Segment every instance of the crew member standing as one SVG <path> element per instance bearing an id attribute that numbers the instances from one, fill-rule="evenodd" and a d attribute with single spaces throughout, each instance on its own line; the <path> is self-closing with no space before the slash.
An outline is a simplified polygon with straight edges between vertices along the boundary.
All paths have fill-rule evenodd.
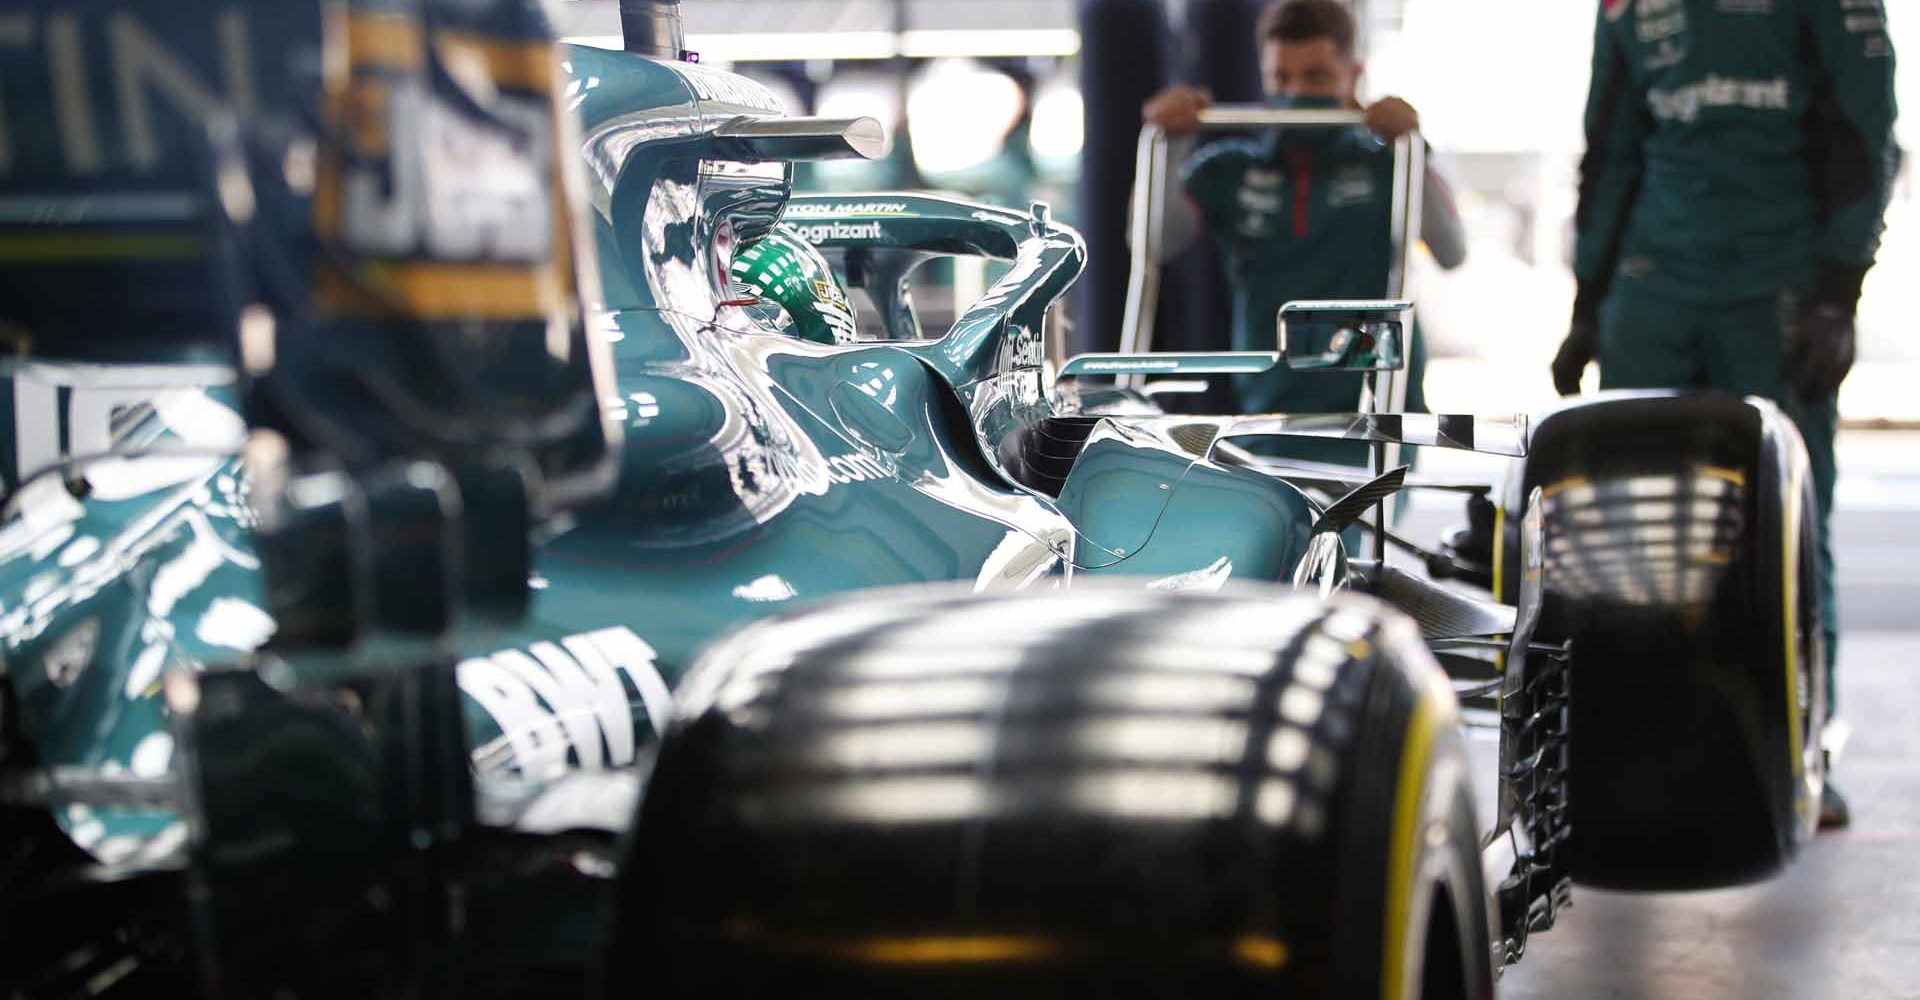
<path id="1" fill-rule="evenodd" d="M 1882 0 L 1601 0 L 1586 124 L 1588 149 L 1582 168 L 1575 269 L 1579 288 L 1572 326 L 1551 368 L 1558 392 L 1575 394 L 1588 361 L 1599 360 L 1602 388 L 1714 389 L 1773 398 L 1795 419 L 1810 453 L 1819 511 L 1820 573 L 1831 693 L 1837 635 L 1829 525 L 1835 478 L 1836 392 L 1855 359 L 1854 317 L 1864 275 L 1874 262 L 1900 157 L 1895 141 L 1895 59 Z M 1822 824 L 1845 825 L 1847 807 L 1829 781 Z"/>
<path id="2" fill-rule="evenodd" d="M 1300 299 L 1379 299 L 1385 295 L 1393 260 L 1391 217 L 1394 159 L 1391 141 L 1419 129 L 1419 114 L 1407 101 L 1390 96 L 1364 108 L 1366 128 L 1290 128 L 1204 146 L 1186 165 L 1184 198 L 1169 204 L 1166 253 L 1182 251 L 1200 222 L 1223 257 L 1232 291 L 1234 350 L 1273 351 L 1280 307 Z M 1362 109 L 1356 90 L 1365 68 L 1356 55 L 1356 23 L 1340 0 L 1277 0 L 1264 10 L 1257 32 L 1263 81 L 1272 106 L 1288 109 Z M 1240 412 L 1353 412 L 1360 400 L 1361 375 L 1275 372 L 1236 379 L 1235 393 Z M 1465 239 L 1451 194 L 1437 172 L 1429 168 L 1423 201 L 1422 236 L 1437 262 L 1450 269 L 1465 261 Z M 1143 107 L 1143 118 L 1174 136 L 1191 136 L 1212 99 L 1206 91 L 1177 85 L 1159 93 Z M 1359 441 L 1261 442 L 1291 457 L 1356 464 L 1368 462 L 1367 446 Z M 1416 339 L 1407 396 L 1408 410 L 1422 409 L 1423 353 Z"/>

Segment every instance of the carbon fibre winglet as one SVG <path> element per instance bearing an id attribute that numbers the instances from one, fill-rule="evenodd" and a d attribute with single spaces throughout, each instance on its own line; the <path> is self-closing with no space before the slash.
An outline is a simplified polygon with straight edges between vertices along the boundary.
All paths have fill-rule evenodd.
<path id="1" fill-rule="evenodd" d="M 1312 528 L 1312 534 L 1342 531 L 1382 501 L 1401 490 L 1404 486 L 1410 467 L 1403 465 L 1389 471 L 1358 487 L 1328 506 Z"/>

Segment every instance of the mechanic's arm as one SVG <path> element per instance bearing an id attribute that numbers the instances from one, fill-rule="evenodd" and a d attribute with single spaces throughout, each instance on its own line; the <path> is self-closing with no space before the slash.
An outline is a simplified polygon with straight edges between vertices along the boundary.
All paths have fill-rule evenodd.
<path id="1" fill-rule="evenodd" d="M 1467 246 L 1464 226 L 1451 186 L 1436 167 L 1429 166 L 1426 172 L 1422 202 L 1422 239 L 1435 261 L 1444 269 L 1451 270 L 1466 262 Z"/>
<path id="2" fill-rule="evenodd" d="M 1810 25 L 1819 56 L 1812 111 L 1815 193 L 1822 223 L 1815 249 L 1819 265 L 1813 303 L 1838 307 L 1851 316 L 1856 309 L 1862 282 L 1877 254 L 1901 156 L 1893 134 L 1896 113 L 1894 53 L 1881 0 L 1813 0 Z"/>
<path id="3" fill-rule="evenodd" d="M 1551 365 L 1556 390 L 1563 395 L 1578 394 L 1584 369 L 1597 356 L 1599 311 L 1615 273 L 1644 170 L 1644 145 L 1652 126 L 1643 96 L 1633 84 L 1629 56 L 1615 35 L 1604 9 L 1598 11 L 1591 81 L 1585 116 L 1587 149 L 1581 164 L 1574 261 L 1577 291 L 1570 331 Z"/>
<path id="4" fill-rule="evenodd" d="M 1186 174 L 1179 168 L 1190 160 L 1197 143 L 1193 136 L 1175 136 L 1170 139 L 1168 150 L 1168 162 L 1183 179 L 1165 194 L 1165 204 L 1163 208 L 1159 263 L 1169 263 L 1178 257 L 1197 241 L 1204 228 L 1204 220 L 1202 210 L 1195 200 L 1185 180 Z"/>
<path id="5" fill-rule="evenodd" d="M 1176 190 L 1165 191 L 1160 245 L 1156 263 L 1168 264 L 1186 251 L 1197 239 L 1204 226 L 1202 211 L 1191 195 L 1192 177 L 1182 168 L 1188 164 L 1195 149 L 1200 113 L 1213 104 L 1211 93 L 1205 89 L 1174 85 L 1154 95 L 1142 108 L 1143 121 L 1161 127 L 1169 137 L 1167 162 L 1182 179 Z M 1132 204 L 1130 200 L 1128 234 L 1132 237 Z"/>
<path id="6" fill-rule="evenodd" d="M 1436 168 L 1428 166 L 1423 183 L 1421 235 L 1430 252 L 1443 268 L 1452 269 L 1464 262 L 1467 253 L 1464 229 L 1450 186 Z M 1405 100 L 1397 97 L 1386 97 L 1364 108 L 1367 127 L 1383 140 L 1390 142 L 1419 129 L 1420 119 L 1417 110 Z"/>
<path id="7" fill-rule="evenodd" d="M 1162 209 L 1160 238 L 1155 262 L 1163 265 L 1173 262 L 1197 241 L 1205 227 L 1203 212 L 1186 185 L 1180 184 L 1163 192 L 1164 204 Z M 1181 164 L 1191 156 L 1195 144 L 1191 137 L 1177 137 L 1170 140 L 1168 152 L 1170 164 Z M 1134 204 L 1129 198 L 1126 232 L 1127 244 L 1131 250 L 1134 234 Z"/>
<path id="8" fill-rule="evenodd" d="M 1615 273 L 1644 169 L 1644 144 L 1651 127 L 1644 97 L 1633 84 L 1628 53 L 1619 43 L 1607 14 L 1600 12 L 1594 47 L 1592 74 L 1585 118 L 1587 149 L 1580 166 L 1574 269 L 1579 289 L 1575 312 L 1575 322 L 1596 322 L 1598 311 Z"/>

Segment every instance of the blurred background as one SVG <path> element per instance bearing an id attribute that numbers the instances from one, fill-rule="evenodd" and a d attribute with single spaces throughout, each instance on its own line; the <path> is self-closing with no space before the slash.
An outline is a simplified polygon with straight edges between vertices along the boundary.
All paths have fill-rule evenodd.
<path id="1" fill-rule="evenodd" d="M 1043 199 L 1087 236 L 1094 258 L 1066 322 L 1076 350 L 1113 346 L 1127 267 L 1123 232 L 1141 102 L 1172 81 L 1209 86 L 1223 101 L 1259 98 L 1252 29 L 1263 0 L 686 0 L 688 44 L 704 61 L 762 80 L 798 114 L 875 116 L 892 127 L 889 153 L 877 162 L 819 164 L 798 179 L 807 190 L 941 189 L 1016 208 Z M 1367 96 L 1403 95 L 1420 109 L 1428 137 L 1457 191 L 1472 243 L 1468 264 L 1444 274 L 1422 257 L 1414 269 L 1414 291 L 1433 356 L 1428 399 L 1438 411 L 1534 411 L 1552 398 L 1545 367 L 1564 331 L 1573 295 L 1568 263 L 1594 18 L 1591 0 L 1352 0 L 1363 25 Z M 1898 290 L 1903 276 L 1920 273 L 1920 202 L 1910 156 L 1889 219 L 1886 244 L 1861 306 L 1861 362 L 1841 394 L 1842 414 L 1851 426 L 1920 428 L 1920 345 Z M 1161 313 L 1161 347 L 1208 347 L 1226 322 L 1220 277 L 1207 249 L 1198 248 L 1170 270 Z M 1901 72 L 1902 145 L 1920 146 L 1920 18 L 1891 4 L 1894 41 L 1910 55 Z M 617 0 L 562 0 L 559 27 L 573 42 L 618 48 Z M 920 302 L 931 327 L 978 294 L 993 273 L 965 269 L 924 274 Z"/>

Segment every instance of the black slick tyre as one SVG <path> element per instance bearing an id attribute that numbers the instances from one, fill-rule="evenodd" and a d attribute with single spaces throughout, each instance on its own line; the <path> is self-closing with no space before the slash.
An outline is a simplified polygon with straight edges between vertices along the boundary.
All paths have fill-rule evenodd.
<path id="1" fill-rule="evenodd" d="M 1817 736 L 1825 705 L 1812 501 L 1805 449 L 1790 420 L 1767 402 L 1714 395 L 1633 395 L 1563 409 L 1537 426 L 1523 488 L 1541 490 L 1548 549 L 1546 609 L 1541 637 L 1572 642 L 1568 796 L 1572 832 L 1565 855 L 1578 882 L 1628 890 L 1682 890 L 1744 884 L 1768 876 L 1785 865 L 1814 830 L 1824 772 Z"/>
<path id="2" fill-rule="evenodd" d="M 1380 997 L 1393 1000 L 1490 996 L 1492 935 L 1450 689 L 1410 622 L 1368 598 L 1322 601 L 1275 589 L 1197 596 L 1089 586 L 1058 595 L 975 597 L 944 589 L 874 593 L 756 625 L 711 649 L 687 680 L 622 869 L 605 995 L 872 997 Z"/>

